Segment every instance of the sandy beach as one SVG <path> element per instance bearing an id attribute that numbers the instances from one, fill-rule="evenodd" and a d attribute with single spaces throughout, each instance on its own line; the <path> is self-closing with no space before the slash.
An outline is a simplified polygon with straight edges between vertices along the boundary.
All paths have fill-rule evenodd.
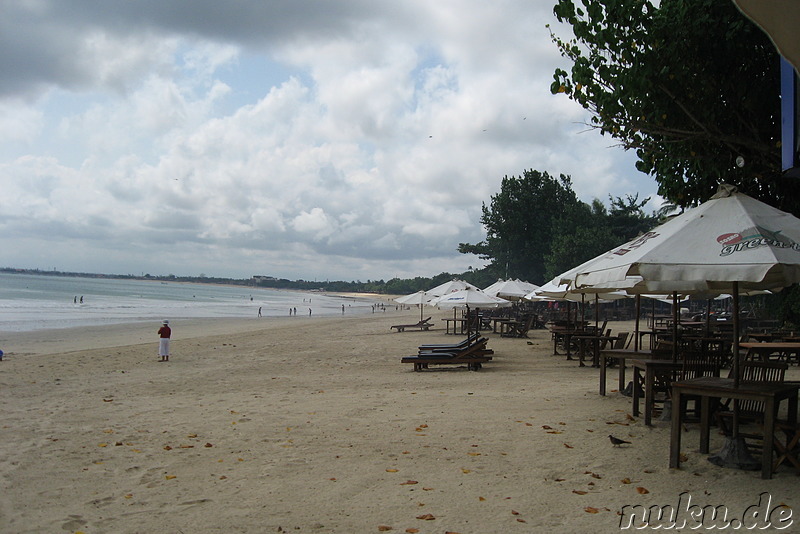
<path id="1" fill-rule="evenodd" d="M 419 310 L 391 310 L 360 316 L 174 321 L 171 362 L 157 362 L 157 323 L 0 335 L 0 347 L 8 355 L 0 364 L 0 485 L 0 531 L 9 533 L 72 532 L 96 533 L 179 532 L 459 533 L 618 532 L 625 505 L 678 506 L 682 494 L 691 496 L 691 504 L 725 506 L 730 521 L 758 508 L 785 514 L 797 509 L 800 485 L 797 472 L 783 465 L 771 480 L 761 480 L 760 473 L 718 468 L 698 452 L 698 427 L 689 423 L 683 441 L 686 460 L 679 470 L 668 468 L 669 424 L 659 421 L 652 428 L 631 415 L 631 400 L 617 393 L 615 372 L 608 378 L 609 395 L 598 395 L 598 370 L 553 355 L 549 331 L 532 329 L 527 340 L 488 335 L 495 359 L 477 373 L 455 368 L 417 372 L 399 360 L 422 343 L 446 343 L 458 339 L 444 334 L 444 319 L 453 312 L 430 311 L 437 328 L 427 332 L 392 332 L 389 325 L 418 321 Z M 712 451 L 719 450 L 723 437 L 712 431 Z M 609 433 L 632 444 L 613 448 Z M 608 323 L 614 332 L 632 329 L 630 324 Z"/>

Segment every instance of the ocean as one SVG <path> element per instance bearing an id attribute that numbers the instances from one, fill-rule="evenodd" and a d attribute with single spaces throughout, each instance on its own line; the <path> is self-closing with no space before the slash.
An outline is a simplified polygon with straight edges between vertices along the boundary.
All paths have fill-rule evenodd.
<path id="1" fill-rule="evenodd" d="M 356 298 L 309 292 L 283 291 L 252 287 L 155 281 L 0 273 L 0 332 L 17 332 L 182 318 L 221 318 L 256 317 L 260 306 L 262 316 L 288 316 L 290 308 L 297 308 L 297 315 L 308 315 L 310 307 L 313 316 L 340 315 L 344 304 L 346 313 L 371 313 L 376 300 L 367 298 Z"/>

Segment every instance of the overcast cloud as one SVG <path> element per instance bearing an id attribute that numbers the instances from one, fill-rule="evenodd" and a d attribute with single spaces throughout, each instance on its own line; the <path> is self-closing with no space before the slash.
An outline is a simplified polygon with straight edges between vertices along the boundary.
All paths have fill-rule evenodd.
<path id="1" fill-rule="evenodd" d="M 548 92 L 555 67 L 564 65 L 544 26 L 550 22 L 562 36 L 568 31 L 552 19 L 552 1 L 379 0 L 261 0 L 168 2 L 157 0 L 4 0 L 0 5 L 0 237 L 3 266 L 77 271 L 250 277 L 253 273 L 296 279 L 360 280 L 423 276 L 483 267 L 479 258 L 457 253 L 457 243 L 482 241 L 481 204 L 498 192 L 501 179 L 531 169 L 572 176 L 575 191 L 585 201 L 632 194 L 654 197 L 654 180 L 634 170 L 634 158 L 582 124 L 588 117 L 576 104 Z"/>

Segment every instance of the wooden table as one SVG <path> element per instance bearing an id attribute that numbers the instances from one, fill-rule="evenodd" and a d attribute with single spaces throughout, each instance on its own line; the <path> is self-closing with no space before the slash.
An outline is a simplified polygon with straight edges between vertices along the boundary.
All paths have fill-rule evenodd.
<path id="1" fill-rule="evenodd" d="M 641 373 L 644 372 L 644 382 L 645 410 L 644 417 L 646 425 L 652 426 L 652 411 L 654 406 L 655 394 L 654 390 L 655 378 L 658 374 L 662 374 L 666 372 L 676 372 L 681 370 L 682 364 L 680 361 L 674 362 L 670 359 L 651 359 L 633 358 L 630 362 L 633 369 L 633 385 L 632 402 L 633 406 L 632 410 L 633 416 L 639 416 L 639 390 L 638 385 L 641 380 Z"/>
<path id="2" fill-rule="evenodd" d="M 652 351 L 648 349 L 641 349 L 637 352 L 632 349 L 604 349 L 600 351 L 600 380 L 599 393 L 604 396 L 606 395 L 607 359 L 612 359 L 616 361 L 618 366 L 618 388 L 620 392 L 625 389 L 626 360 L 630 358 L 647 358 L 652 355 Z"/>
<path id="3" fill-rule="evenodd" d="M 500 323 L 500 332 L 501 336 L 508 336 L 517 329 L 525 325 L 521 322 L 512 319 L 508 319 Z"/>
<path id="4" fill-rule="evenodd" d="M 592 367 L 599 367 L 599 346 L 602 341 L 607 342 L 617 340 L 616 336 L 591 335 L 583 334 L 579 335 L 573 335 L 571 339 L 577 341 L 579 349 L 579 360 L 581 368 L 585 366 L 583 362 L 585 358 L 587 345 L 591 346 L 592 350 Z"/>
<path id="5" fill-rule="evenodd" d="M 503 324 L 514 320 L 508 317 L 491 317 L 492 325 L 492 329 L 493 333 L 498 333 L 497 327 L 499 322 L 500 328 L 502 333 Z"/>
<path id="6" fill-rule="evenodd" d="M 452 334 L 463 334 L 466 332 L 467 318 L 445 318 L 441 320 L 446 321 L 446 334 L 450 334 L 450 324 L 453 323 Z"/>
<path id="7" fill-rule="evenodd" d="M 738 344 L 742 348 L 747 348 L 746 360 L 754 359 L 759 359 L 762 361 L 769 361 L 771 355 L 775 353 L 780 353 L 779 360 L 785 360 L 788 364 L 790 360 L 790 355 L 794 355 L 795 362 L 800 363 L 800 343 L 786 342 L 763 342 L 759 343 L 746 342 Z"/>
<path id="8" fill-rule="evenodd" d="M 781 401 L 788 400 L 788 421 L 793 424 L 797 424 L 798 393 L 800 383 L 773 383 L 741 382 L 738 388 L 734 388 L 734 379 L 715 377 L 702 377 L 689 380 L 674 382 L 672 386 L 672 395 L 673 405 L 671 427 L 669 468 L 680 468 L 681 431 L 683 424 L 683 410 L 680 409 L 682 396 L 689 395 L 700 397 L 701 426 L 700 430 L 700 452 L 706 455 L 709 451 L 709 443 L 711 416 L 711 399 L 728 398 L 763 402 L 765 407 L 763 451 L 762 456 L 762 479 L 769 479 L 772 475 L 772 463 L 774 448 L 774 435 L 777 413 Z"/>

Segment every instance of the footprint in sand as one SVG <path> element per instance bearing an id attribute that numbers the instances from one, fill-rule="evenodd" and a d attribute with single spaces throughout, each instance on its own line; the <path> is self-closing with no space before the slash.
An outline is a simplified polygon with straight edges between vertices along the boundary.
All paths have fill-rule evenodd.
<path id="1" fill-rule="evenodd" d="M 62 530 L 70 531 L 74 531 L 86 525 L 87 521 L 83 519 L 81 515 L 69 515 L 67 520 L 61 526 Z"/>

